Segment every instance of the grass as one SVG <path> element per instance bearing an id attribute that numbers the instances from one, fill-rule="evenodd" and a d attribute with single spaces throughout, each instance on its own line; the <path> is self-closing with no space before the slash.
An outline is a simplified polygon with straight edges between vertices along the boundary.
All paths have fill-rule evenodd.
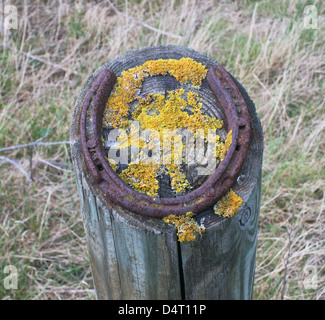
<path id="1" fill-rule="evenodd" d="M 325 11 L 321 1 L 313 1 L 318 10 L 319 30 L 303 29 L 303 10 L 309 1 L 277 0 L 271 2 L 245 1 L 126 1 L 119 0 L 114 2 L 118 10 L 137 19 L 140 23 L 116 14 L 106 1 L 63 1 L 51 1 L 18 1 L 18 30 L 1 30 L 0 39 L 0 148 L 31 142 L 43 137 L 43 141 L 69 141 L 70 116 L 78 93 L 85 80 L 96 68 L 117 55 L 123 55 L 127 50 L 162 44 L 184 45 L 204 53 L 224 65 L 245 87 L 256 104 L 264 131 L 265 149 L 263 168 L 262 195 L 254 293 L 254 299 L 325 299 L 324 248 L 325 135 L 324 18 Z M 30 174 L 32 169 L 33 184 L 29 184 L 20 170 L 5 161 L 0 161 L 0 299 L 94 299 L 92 280 L 74 177 L 71 171 L 71 161 L 68 144 L 9 150 L 0 154 L 16 161 Z M 17 290 L 6 290 L 3 285 L 5 265 L 15 265 L 19 275 Z M 145 27 L 143 23 L 170 34 L 165 35 Z"/>

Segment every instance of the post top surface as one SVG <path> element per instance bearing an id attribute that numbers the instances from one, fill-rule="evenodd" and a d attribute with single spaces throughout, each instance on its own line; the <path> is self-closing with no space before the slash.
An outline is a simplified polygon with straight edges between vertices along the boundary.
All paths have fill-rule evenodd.
<path id="1" fill-rule="evenodd" d="M 226 193 L 235 182 L 245 159 L 249 141 L 250 124 L 245 102 L 240 92 L 227 71 L 211 59 L 191 49 L 174 46 L 159 46 L 130 51 L 124 57 L 116 57 L 95 72 L 93 76 L 94 82 L 88 87 L 86 96 L 83 102 L 83 110 L 80 123 L 83 151 L 88 167 L 106 197 L 117 200 L 121 206 L 138 213 L 151 216 L 166 216 L 171 213 L 182 214 L 191 211 L 198 213 L 211 206 Z M 208 178 L 195 190 L 183 195 L 171 198 L 153 197 L 139 193 L 126 184 L 112 168 L 106 158 L 104 146 L 101 142 L 102 132 L 102 120 L 106 102 L 114 88 L 116 78 L 121 76 L 122 72 L 144 64 L 149 60 L 168 59 L 180 60 L 185 57 L 192 59 L 208 68 L 207 76 L 202 81 L 202 86 L 195 91 L 203 101 L 202 111 L 210 116 L 218 116 L 225 120 L 226 130 L 220 134 L 232 131 L 234 144 L 232 143 L 225 157 L 220 163 L 212 175 Z M 148 92 L 158 93 L 166 90 L 166 86 L 170 86 L 171 91 L 179 90 L 177 88 L 182 87 L 188 92 L 192 90 L 190 84 L 176 82 L 169 77 L 159 75 L 146 78 L 141 89 L 141 95 L 145 97 Z M 90 124 L 87 128 L 86 123 Z"/>

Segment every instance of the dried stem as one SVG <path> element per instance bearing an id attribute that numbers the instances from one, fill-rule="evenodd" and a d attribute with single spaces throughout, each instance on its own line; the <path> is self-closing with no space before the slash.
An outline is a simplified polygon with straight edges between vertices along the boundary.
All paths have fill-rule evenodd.
<path id="1" fill-rule="evenodd" d="M 110 0 L 107 0 L 107 1 L 116 14 L 124 17 L 128 19 L 129 20 L 133 21 L 138 24 L 139 24 L 148 29 L 155 32 L 174 38 L 178 39 L 182 39 L 182 37 L 165 31 L 155 28 L 134 18 L 123 13 L 118 10 L 117 9 L 112 3 Z"/>
<path id="2" fill-rule="evenodd" d="M 7 162 L 13 165 L 21 171 L 25 176 L 29 182 L 32 182 L 32 180 L 28 173 L 19 165 L 19 163 L 7 157 L 0 156 L 0 160 L 1 160 L 5 162 Z"/>
<path id="3" fill-rule="evenodd" d="M 12 150 L 34 146 L 48 146 L 55 145 L 66 144 L 70 144 L 70 141 L 66 141 L 48 142 L 39 142 L 37 139 L 36 141 L 26 144 L 18 145 L 7 147 L 0 149 L 0 152 Z"/>
<path id="4" fill-rule="evenodd" d="M 74 74 L 76 73 L 60 65 L 44 59 L 34 55 L 28 52 L 21 51 L 17 51 L 17 53 L 19 53 L 23 55 L 32 60 L 35 60 L 44 64 L 46 64 L 56 69 L 63 70 L 64 72 L 68 72 L 69 71 Z M 3 45 L 4 48 L 12 51 L 16 51 L 15 49 L 9 46 Z"/>
<path id="5" fill-rule="evenodd" d="M 71 170 L 63 169 L 58 166 L 59 165 L 69 166 L 69 164 L 61 163 L 56 163 L 42 159 L 39 159 L 35 161 L 38 162 L 43 163 L 52 167 L 58 170 L 65 172 L 69 172 L 70 173 L 74 171 Z"/>

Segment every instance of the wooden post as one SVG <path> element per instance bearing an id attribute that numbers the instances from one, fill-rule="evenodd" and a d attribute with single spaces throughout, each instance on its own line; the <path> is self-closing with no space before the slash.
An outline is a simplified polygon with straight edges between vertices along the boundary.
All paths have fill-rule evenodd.
<path id="1" fill-rule="evenodd" d="M 102 191 L 96 187 L 87 167 L 83 156 L 80 133 L 80 118 L 84 101 L 97 75 L 104 69 L 111 69 L 118 77 L 122 71 L 141 64 L 148 60 L 189 57 L 208 66 L 217 63 L 197 52 L 186 48 L 173 46 L 160 46 L 129 52 L 123 57 L 117 57 L 98 69 L 90 77 L 80 92 L 73 112 L 70 135 L 72 156 L 81 206 L 96 294 L 98 299 L 251 299 L 254 279 L 258 219 L 260 207 L 261 173 L 263 146 L 263 138 L 262 129 L 253 103 L 240 83 L 233 79 L 244 99 L 248 110 L 251 130 L 248 152 L 238 178 L 232 188 L 244 201 L 236 215 L 231 218 L 221 218 L 208 209 L 199 214 L 200 219 L 204 218 L 206 232 L 195 241 L 184 243 L 178 241 L 175 228 L 159 218 L 146 217 L 129 211 L 107 201 Z M 215 103 L 213 99 L 205 105 Z M 153 90 L 150 85 L 146 90 Z M 204 90 L 209 91 L 207 86 Z"/>

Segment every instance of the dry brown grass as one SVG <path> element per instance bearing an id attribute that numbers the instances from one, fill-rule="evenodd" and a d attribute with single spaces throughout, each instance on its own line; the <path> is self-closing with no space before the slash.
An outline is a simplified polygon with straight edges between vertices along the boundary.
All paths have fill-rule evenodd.
<path id="1" fill-rule="evenodd" d="M 78 93 L 86 78 L 98 67 L 114 56 L 124 54 L 127 50 L 162 44 L 174 44 L 188 46 L 217 60 L 242 82 L 255 102 L 262 121 L 265 137 L 265 152 L 263 168 L 263 184 L 254 297 L 258 299 L 325 299 L 324 256 L 324 182 L 325 172 L 324 39 L 324 7 L 315 0 L 319 16 L 319 30 L 303 30 L 303 9 L 307 2 L 290 0 L 259 3 L 252 1 L 130 1 L 114 0 L 114 4 L 122 14 L 116 14 L 107 1 L 86 2 L 82 1 L 32 1 L 16 2 L 19 16 L 18 30 L 2 31 L 0 61 L 1 112 L 0 117 L 0 148 L 31 142 L 45 136 L 44 141 L 65 141 L 69 139 L 69 126 L 72 109 Z M 70 167 L 71 163 L 68 145 L 39 146 L 3 151 L 0 155 L 14 160 L 32 176 L 33 184 L 29 183 L 19 169 L 0 159 L 0 271 L 4 279 L 3 267 L 10 264 L 17 267 L 19 275 L 18 290 L 6 290 L 0 282 L 0 297 L 4 299 L 93 299 L 92 282 L 74 177 Z M 314 286 L 310 286 L 310 276 L 316 276 Z M 165 32 L 150 29 L 147 25 Z M 123 15 L 132 16 L 136 21 Z"/>

